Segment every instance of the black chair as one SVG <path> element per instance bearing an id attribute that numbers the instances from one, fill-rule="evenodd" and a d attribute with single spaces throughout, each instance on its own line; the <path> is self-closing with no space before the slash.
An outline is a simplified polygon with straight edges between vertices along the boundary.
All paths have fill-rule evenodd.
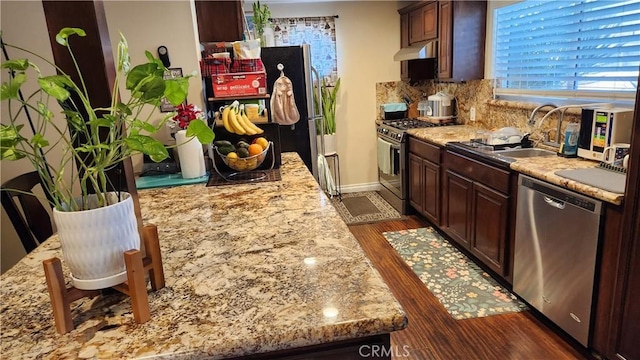
<path id="1" fill-rule="evenodd" d="M 40 200 L 35 196 L 21 192 L 32 192 L 37 185 L 41 185 L 39 174 L 35 171 L 24 174 L 7 181 L 1 185 L 0 197 L 1 203 L 13 225 L 27 253 L 29 253 L 53 234 L 51 219 L 49 214 Z"/>

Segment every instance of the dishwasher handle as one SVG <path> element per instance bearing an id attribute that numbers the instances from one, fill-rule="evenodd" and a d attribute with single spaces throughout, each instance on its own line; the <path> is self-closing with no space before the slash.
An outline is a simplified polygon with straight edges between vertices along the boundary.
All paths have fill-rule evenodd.
<path id="1" fill-rule="evenodd" d="M 564 202 L 555 200 L 547 196 L 543 196 L 544 202 L 551 206 L 561 210 L 565 208 L 565 204 Z"/>

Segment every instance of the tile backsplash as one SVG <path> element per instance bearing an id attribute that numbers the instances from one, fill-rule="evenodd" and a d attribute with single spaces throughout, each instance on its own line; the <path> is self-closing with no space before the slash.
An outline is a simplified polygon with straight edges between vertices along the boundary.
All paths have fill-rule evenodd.
<path id="1" fill-rule="evenodd" d="M 454 96 L 457 100 L 458 112 L 457 123 L 473 125 L 487 129 L 495 129 L 508 126 L 517 127 L 522 133 L 532 133 L 535 138 L 540 132 L 526 124 L 531 112 L 538 104 L 532 103 L 498 100 L 493 99 L 493 80 L 487 79 L 469 81 L 464 83 L 447 83 L 432 81 L 427 81 L 412 85 L 404 81 L 376 83 L 376 109 L 381 104 L 385 103 L 402 102 L 403 97 L 407 96 L 414 102 L 420 101 L 425 96 L 431 95 L 440 91 Z M 580 109 L 568 109 L 565 113 L 561 132 L 563 132 L 567 123 L 580 121 Z M 540 130 L 550 131 L 551 139 L 555 138 L 555 129 L 557 125 L 557 115 L 552 115 L 542 125 Z M 476 107 L 476 121 L 472 123 L 469 119 L 470 107 Z M 536 115 L 536 119 L 541 119 L 549 109 L 545 108 Z"/>

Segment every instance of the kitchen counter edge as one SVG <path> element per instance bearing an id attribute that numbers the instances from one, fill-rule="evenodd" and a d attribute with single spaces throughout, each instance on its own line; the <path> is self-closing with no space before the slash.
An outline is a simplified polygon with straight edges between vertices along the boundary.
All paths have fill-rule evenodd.
<path id="1" fill-rule="evenodd" d="M 621 205 L 624 199 L 624 194 L 614 193 L 592 186 L 588 185 L 556 175 L 555 172 L 559 170 L 587 168 L 593 168 L 598 166 L 598 162 L 579 158 L 566 158 L 557 156 L 555 157 L 541 157 L 519 158 L 508 166 L 513 170 L 533 177 L 577 192 L 615 205 Z M 441 147 L 445 147 L 449 142 L 468 141 L 477 128 L 467 125 L 445 126 L 444 127 L 430 128 L 410 129 L 406 132 L 414 138 L 432 143 Z"/>

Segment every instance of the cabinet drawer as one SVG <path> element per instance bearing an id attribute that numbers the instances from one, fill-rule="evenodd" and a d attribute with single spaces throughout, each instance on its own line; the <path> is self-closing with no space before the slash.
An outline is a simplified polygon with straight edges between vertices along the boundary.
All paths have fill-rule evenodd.
<path id="1" fill-rule="evenodd" d="M 409 152 L 413 153 L 424 159 L 428 160 L 436 164 L 440 164 L 440 147 L 428 143 L 423 141 L 412 138 L 409 138 Z"/>
<path id="2" fill-rule="evenodd" d="M 509 172 L 477 161 L 458 154 L 446 151 L 443 161 L 444 166 L 468 178 L 507 194 L 509 193 Z"/>

